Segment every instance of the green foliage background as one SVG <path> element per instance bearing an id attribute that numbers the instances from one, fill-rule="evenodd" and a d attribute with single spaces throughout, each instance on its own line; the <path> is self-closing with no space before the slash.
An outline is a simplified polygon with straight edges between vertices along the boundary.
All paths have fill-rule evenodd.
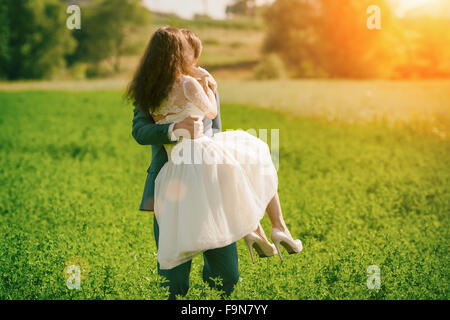
<path id="1" fill-rule="evenodd" d="M 128 49 L 135 44 L 136 40 L 132 36 L 136 31 L 139 26 L 144 26 L 150 24 L 150 12 L 141 6 L 139 0 L 126 1 L 120 0 L 98 0 L 91 1 L 89 6 L 83 7 L 83 24 L 82 29 L 73 31 L 73 35 L 77 42 L 77 47 L 74 53 L 68 57 L 71 62 L 88 62 L 97 64 L 104 60 L 110 60 L 115 72 L 120 72 L 120 67 L 121 57 L 125 55 Z"/>
<path id="2" fill-rule="evenodd" d="M 402 78 L 442 78 L 450 76 L 448 37 L 449 19 L 428 17 L 399 19 L 395 14 L 392 7 L 393 1 L 387 0 L 317 0 L 313 1 L 293 0 L 276 0 L 266 11 L 267 32 L 263 48 L 265 52 L 279 54 L 288 66 L 291 76 L 298 78 L 348 78 L 352 79 L 371 78 L 397 79 Z M 370 30 L 367 26 L 367 19 L 372 15 L 367 13 L 367 8 L 375 4 L 380 10 L 380 29 Z"/>
<path id="3" fill-rule="evenodd" d="M 301 119 L 270 111 L 242 105 L 223 105 L 222 114 L 225 128 L 280 128 L 280 151 L 279 190 L 285 217 L 292 234 L 304 242 L 304 252 L 286 257 L 283 265 L 277 257 L 259 259 L 253 266 L 243 240 L 238 243 L 241 278 L 231 299 L 449 299 L 449 258 L 450 146 L 449 141 L 405 130 L 387 129 L 382 126 L 331 125 L 324 122 Z M 0 92 L 0 299 L 159 299 L 167 296 L 156 273 L 156 249 L 154 244 L 151 214 L 137 211 L 150 158 L 150 149 L 138 145 L 131 137 L 132 108 L 124 103 L 120 91 L 88 92 Z M 201 257 L 196 257 L 191 275 L 191 289 L 186 298 L 199 299 L 218 298 L 218 293 L 207 288 L 201 280 Z M 84 261 L 81 290 L 68 290 L 64 270 L 69 261 Z M 381 267 L 381 290 L 368 290 L 366 270 L 371 264 Z M 267 233 L 271 231 L 266 217 L 262 222 Z"/>
<path id="4" fill-rule="evenodd" d="M 10 80 L 23 79 L 49 78 L 66 65 L 65 55 L 71 53 L 75 46 L 75 42 L 66 26 L 66 16 L 64 3 L 58 0 L 3 0 L 0 6 L 0 30 L 1 34 L 0 45 L 0 78 L 5 78 Z"/>

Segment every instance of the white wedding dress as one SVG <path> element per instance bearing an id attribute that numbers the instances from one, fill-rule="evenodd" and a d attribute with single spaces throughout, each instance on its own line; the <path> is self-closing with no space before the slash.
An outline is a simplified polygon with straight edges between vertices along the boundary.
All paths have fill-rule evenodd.
<path id="1" fill-rule="evenodd" d="M 165 145 L 169 160 L 162 168 L 155 181 L 154 210 L 159 227 L 159 245 L 157 258 L 161 269 L 171 269 L 191 259 L 197 254 L 204 251 L 225 246 L 235 242 L 256 229 L 265 212 L 266 207 L 277 191 L 278 181 L 277 173 L 271 159 L 268 144 L 242 130 L 216 133 L 213 137 L 206 135 L 197 139 L 183 139 L 175 145 Z M 190 76 L 182 76 L 181 80 L 175 82 L 167 98 L 153 115 L 155 119 L 161 118 L 156 123 L 168 123 L 181 121 L 191 114 L 203 117 L 216 109 L 216 100 L 211 90 L 206 94 L 199 82 Z"/>

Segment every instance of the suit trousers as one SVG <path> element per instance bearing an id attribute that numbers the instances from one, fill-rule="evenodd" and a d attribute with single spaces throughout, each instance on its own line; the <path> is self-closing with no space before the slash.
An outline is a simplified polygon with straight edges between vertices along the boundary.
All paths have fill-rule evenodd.
<path id="1" fill-rule="evenodd" d="M 238 259 L 236 242 L 224 247 L 208 250 L 203 252 L 204 264 L 202 276 L 204 281 L 211 287 L 223 291 L 225 295 L 229 296 L 233 290 L 234 286 L 239 281 Z M 191 265 L 192 261 L 190 260 L 171 269 L 165 270 L 160 269 L 159 263 L 157 262 L 158 274 L 164 277 L 168 281 L 162 283 L 162 286 L 169 287 L 169 299 L 175 299 L 177 295 L 186 295 L 189 288 L 189 277 L 191 269 Z M 154 234 L 157 248 L 158 247 L 159 231 L 159 227 L 156 218 L 154 218 Z M 221 285 L 212 279 L 221 278 Z"/>

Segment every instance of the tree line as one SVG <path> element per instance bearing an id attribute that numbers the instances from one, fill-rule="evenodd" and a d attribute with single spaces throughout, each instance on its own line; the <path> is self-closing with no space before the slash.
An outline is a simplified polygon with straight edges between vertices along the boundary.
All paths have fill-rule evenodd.
<path id="1" fill-rule="evenodd" d="M 136 28 L 144 23 L 148 24 L 150 20 L 149 12 L 143 9 L 139 0 L 92 0 L 83 2 L 81 30 L 69 30 L 66 26 L 67 15 L 66 10 L 68 5 L 78 1 L 46 0 L 1 0 L 0 5 L 0 78 L 9 80 L 22 79 L 38 79 L 51 77 L 65 67 L 69 67 L 79 62 L 89 63 L 94 66 L 101 61 L 109 61 L 115 72 L 120 69 L 120 58 L 133 44 L 131 35 Z"/>
<path id="2" fill-rule="evenodd" d="M 259 6 L 255 0 L 236 0 L 228 6 L 227 12 L 231 17 L 264 18 L 266 35 L 262 50 L 266 55 L 258 71 L 262 76 L 278 77 L 283 64 L 289 77 L 380 78 L 427 78 L 450 77 L 450 19 L 432 17 L 401 19 L 396 17 L 388 0 L 276 0 L 271 5 Z M 138 27 L 151 24 L 151 13 L 142 7 L 141 0 L 1 0 L 0 7 L 0 79 L 12 80 L 50 78 L 65 68 L 72 68 L 78 65 L 86 65 L 90 67 L 84 74 L 99 75 L 99 63 L 109 63 L 111 71 L 118 72 L 121 68 L 121 56 L 135 53 L 132 49 L 142 45 L 143 41 L 134 35 Z M 68 5 L 78 3 L 82 6 L 81 30 L 69 30 L 66 26 Z M 367 8 L 375 4 L 381 11 L 381 29 L 371 29 L 367 27 Z"/>
<path id="3" fill-rule="evenodd" d="M 265 17 L 267 29 L 263 52 L 278 55 L 294 77 L 376 78 L 429 78 L 450 77 L 450 38 L 449 34 L 450 24 L 449 19 L 427 17 L 411 19 L 400 19 L 393 14 L 391 4 L 386 0 L 277 0 L 266 10 Z M 368 29 L 367 24 L 367 8 L 374 5 L 381 10 L 381 29 Z"/>

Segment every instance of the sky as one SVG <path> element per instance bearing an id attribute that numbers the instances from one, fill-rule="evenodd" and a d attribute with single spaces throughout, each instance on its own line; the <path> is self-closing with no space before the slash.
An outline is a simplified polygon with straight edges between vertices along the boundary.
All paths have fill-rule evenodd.
<path id="1" fill-rule="evenodd" d="M 201 14 L 205 13 L 215 19 L 225 19 L 226 17 L 225 10 L 227 5 L 233 2 L 233 0 L 143 0 L 144 4 L 151 10 L 169 13 L 174 13 L 183 18 L 191 19 L 196 14 Z M 450 0 L 389 0 L 394 4 L 398 4 L 396 12 L 400 17 L 410 10 L 425 5 L 431 7 L 430 5 L 434 4 L 435 11 L 439 9 L 438 3 L 442 4 Z M 275 0 L 257 0 L 258 3 L 269 3 Z"/>
<path id="2" fill-rule="evenodd" d="M 201 14 L 206 13 L 213 18 L 218 19 L 222 19 L 226 18 L 225 12 L 226 6 L 233 2 L 232 0 L 143 0 L 146 6 L 152 10 L 156 11 L 165 12 L 171 12 L 176 14 L 181 17 L 191 19 L 196 13 Z M 270 0 L 259 0 L 258 2 L 262 3 L 266 2 L 270 2 Z"/>

